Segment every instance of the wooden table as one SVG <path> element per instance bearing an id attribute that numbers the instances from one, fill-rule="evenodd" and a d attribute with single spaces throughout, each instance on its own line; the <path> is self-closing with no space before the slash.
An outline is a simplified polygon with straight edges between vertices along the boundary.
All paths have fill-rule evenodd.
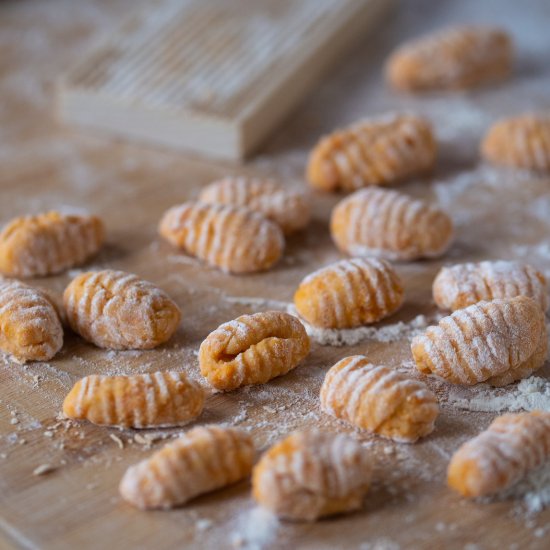
<path id="1" fill-rule="evenodd" d="M 257 157 L 240 167 L 108 139 L 61 126 L 55 118 L 54 83 L 57 76 L 103 34 L 116 27 L 127 12 L 146 2 L 83 0 L 13 0 L 0 3 L 0 222 L 16 215 L 56 208 L 86 208 L 103 216 L 108 228 L 108 245 L 89 267 L 110 267 L 135 272 L 165 288 L 182 307 L 183 324 L 168 346 L 144 353 L 101 351 L 68 334 L 62 353 L 47 364 L 17 365 L 4 358 L 0 364 L 0 546 L 31 548 L 331 548 L 393 549 L 398 548 L 548 548 L 550 511 L 527 520 L 512 514 L 517 503 L 507 501 L 484 504 L 463 501 L 448 490 L 443 480 L 448 459 L 459 444 L 489 424 L 494 414 L 460 411 L 449 401 L 450 388 L 434 379 L 428 381 L 442 399 L 442 413 L 433 436 L 415 445 L 400 445 L 357 433 L 376 457 L 375 483 L 362 512 L 313 524 L 279 524 L 253 507 L 247 482 L 200 498 L 183 508 L 168 512 L 141 513 L 120 501 L 116 487 L 126 467 L 152 452 L 132 433 L 57 420 L 63 398 L 75 380 L 86 374 L 143 372 L 180 368 L 198 378 L 196 353 L 202 339 L 219 324 L 242 313 L 285 306 L 303 275 L 340 257 L 330 241 L 327 224 L 330 209 L 340 197 L 314 196 L 314 221 L 304 233 L 289 239 L 285 257 L 272 272 L 244 277 L 226 276 L 178 253 L 157 238 L 156 225 L 165 208 L 196 195 L 201 186 L 227 173 L 265 174 L 282 178 L 289 186 L 300 186 L 308 151 L 320 134 L 363 115 L 394 109 L 412 109 L 427 115 L 434 123 L 441 145 L 440 161 L 433 177 L 401 187 L 407 193 L 439 199 L 455 218 L 458 239 L 446 259 L 398 266 L 407 286 L 407 303 L 388 323 L 436 313 L 430 294 L 431 279 L 443 263 L 498 257 L 526 259 L 550 273 L 550 181 L 529 175 L 501 172 L 478 164 L 477 144 L 487 126 L 498 116 L 535 107 L 549 108 L 550 70 L 548 63 L 550 5 L 544 0 L 517 3 L 512 1 L 404 2 L 396 16 L 351 55 L 277 132 Z M 407 97 L 386 90 L 381 79 L 381 66 L 388 51 L 402 39 L 450 22 L 469 20 L 503 24 L 513 31 L 521 52 L 515 79 L 501 86 L 468 94 Z M 315 345 L 303 366 L 265 386 L 209 396 L 201 423 L 216 422 L 250 429 L 260 449 L 296 428 L 319 425 L 334 430 L 348 430 L 320 413 L 317 396 L 325 371 L 339 358 L 355 353 L 367 354 L 372 361 L 399 367 L 411 359 L 407 339 L 386 344 L 375 339 L 346 349 Z M 75 272 L 35 282 L 60 293 Z M 32 473 L 41 463 L 56 469 L 40 477 Z M 164 430 L 167 437 L 182 430 Z"/>

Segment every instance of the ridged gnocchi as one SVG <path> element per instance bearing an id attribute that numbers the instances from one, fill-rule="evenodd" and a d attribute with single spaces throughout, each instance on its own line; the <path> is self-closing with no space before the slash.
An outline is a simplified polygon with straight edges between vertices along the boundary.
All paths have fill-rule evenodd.
<path id="1" fill-rule="evenodd" d="M 255 450 L 252 440 L 246 432 L 233 428 L 222 428 L 215 426 L 196 427 L 176 440 L 169 443 L 150 457 L 129 468 L 124 474 L 119 487 L 120 494 L 125 501 L 143 510 L 152 509 L 168 509 L 184 504 L 193 498 L 237 482 L 250 474 L 255 456 Z"/>
<path id="2" fill-rule="evenodd" d="M 431 170 L 434 166 L 437 148 L 430 124 L 423 118 L 409 114 L 390 113 L 386 115 L 363 120 L 322 138 L 314 148 L 309 158 L 307 170 L 307 178 L 312 187 L 326 191 L 352 191 L 369 186 L 389 185 Z"/>
<path id="3" fill-rule="evenodd" d="M 488 301 L 496 299 L 512 298 L 518 296 L 527 296 L 533 298 L 545 312 L 548 308 L 547 282 L 544 275 L 532 266 L 511 261 L 485 261 L 478 263 L 467 263 L 442 268 L 436 277 L 433 284 L 433 295 L 435 303 L 442 309 L 449 309 L 453 311 L 464 308 L 481 301 Z"/>
<path id="4" fill-rule="evenodd" d="M 541 466 L 550 459 L 550 413 L 538 411 L 524 413 L 503 415 L 496 418 L 486 430 L 461 446 L 454 454 L 448 467 L 447 476 L 449 486 L 465 497 L 478 497 L 490 495 L 498 492 L 518 481 L 530 471 Z"/>
<path id="5" fill-rule="evenodd" d="M 273 180 L 248 177 L 226 177 L 207 186 L 200 194 L 199 200 L 204 203 L 216 203 L 247 207 L 260 213 L 277 224 L 283 231 L 287 235 L 304 228 L 310 222 L 310 206 L 307 196 L 304 192 L 288 189 Z"/>
<path id="6" fill-rule="evenodd" d="M 515 298 L 481 302 L 455 312 L 441 320 L 437 326 L 429 327 L 424 334 L 414 338 L 411 345 L 412 353 L 419 371 L 427 374 L 433 373 L 455 384 L 472 385 L 483 381 L 495 386 L 502 386 L 531 375 L 544 364 L 547 354 L 547 331 L 544 312 L 533 299 L 523 296 Z"/>
<path id="7" fill-rule="evenodd" d="M 421 258 L 434 258 L 442 255 L 450 246 L 453 236 L 453 224 L 448 215 L 439 208 L 421 200 L 416 200 L 393 190 L 365 189 L 356 192 L 339 202 L 332 211 L 330 227 L 332 238 L 340 250 L 352 256 L 373 256 L 390 260 L 413 260 Z"/>
<path id="8" fill-rule="evenodd" d="M 167 210 L 160 223 L 159 232 L 167 241 L 213 266 L 227 272 L 239 274 L 267 270 L 280 259 L 285 245 L 284 236 L 279 226 L 258 213 L 243 207 L 220 204 L 210 204 L 195 202 L 188 202 Z"/>
<path id="9" fill-rule="evenodd" d="M 218 390 L 232 390 L 244 385 L 263 384 L 275 377 L 283 375 L 296 367 L 307 355 L 310 349 L 310 341 L 304 327 L 296 317 L 283 312 L 269 311 L 265 312 L 241 316 L 236 319 L 223 324 L 207 336 L 200 346 L 199 357 L 201 374 Z"/>
<path id="10" fill-rule="evenodd" d="M 519 116 L 507 118 L 496 122 L 488 131 L 481 145 L 481 153 L 484 158 L 494 164 L 517 168 L 542 171 L 546 172 L 550 171 L 550 115 L 525 114 Z"/>
<path id="11" fill-rule="evenodd" d="M 79 275 L 66 287 L 63 298 L 68 322 L 73 330 L 86 340 L 102 348 L 121 350 L 128 349 L 150 349 L 156 347 L 170 339 L 178 327 L 181 319 L 181 313 L 178 307 L 166 293 L 151 283 L 143 280 L 133 274 L 111 270 L 104 270 L 95 272 L 86 272 Z"/>
<path id="12" fill-rule="evenodd" d="M 393 87 L 401 90 L 418 91 L 457 89 L 468 89 L 506 78 L 511 73 L 513 58 L 513 44 L 509 35 L 501 29 L 489 27 L 469 26 L 460 26 L 444 29 L 401 45 L 390 57 L 386 65 L 386 77 Z"/>
<path id="13" fill-rule="evenodd" d="M 0 279 L 0 350 L 12 356 L 15 361 L 22 363 L 29 361 L 47 361 L 53 358 L 61 348 L 63 344 L 63 329 L 55 307 L 44 292 L 15 280 Z"/>
<path id="14" fill-rule="evenodd" d="M 93 375 L 84 377 L 75 384 L 65 399 L 63 405 L 63 413 L 68 418 L 79 420 L 86 420 L 99 425 L 135 428 L 165 427 L 182 425 L 199 416 L 204 406 L 205 393 L 199 384 L 187 378 L 185 374 L 176 372 L 156 372 L 149 374 L 138 374 L 127 376 L 107 376 Z"/>
<path id="15" fill-rule="evenodd" d="M 273 446 L 263 455 L 253 471 L 252 481 L 254 498 L 261 505 L 280 517 L 293 520 L 313 521 L 321 517 L 353 511 L 361 508 L 363 499 L 369 488 L 372 474 L 372 460 L 367 450 L 349 436 L 312 430 L 303 432 L 295 432 Z"/>
<path id="16" fill-rule="evenodd" d="M 394 313 L 403 304 L 404 292 L 402 282 L 391 265 L 385 261 L 372 258 L 368 259 L 357 258 L 335 262 L 307 276 L 300 284 L 294 296 L 294 304 L 300 316 L 314 326 L 326 328 L 350 328 L 376 322 Z"/>
<path id="17" fill-rule="evenodd" d="M 321 407 L 324 412 L 360 428 L 397 441 L 412 442 L 431 433 L 439 411 L 437 398 L 423 382 L 410 378 L 395 370 L 385 366 L 376 366 L 370 363 L 366 357 L 358 355 L 345 358 L 337 363 L 328 371 L 322 386 L 320 395 Z"/>
<path id="18" fill-rule="evenodd" d="M 98 252 L 104 242 L 105 232 L 103 222 L 96 216 L 62 214 L 58 212 L 52 211 L 44 214 L 16 218 L 7 225 L 0 234 L 0 272 L 8 276 L 21 277 L 30 277 L 51 275 L 82 264 Z"/>

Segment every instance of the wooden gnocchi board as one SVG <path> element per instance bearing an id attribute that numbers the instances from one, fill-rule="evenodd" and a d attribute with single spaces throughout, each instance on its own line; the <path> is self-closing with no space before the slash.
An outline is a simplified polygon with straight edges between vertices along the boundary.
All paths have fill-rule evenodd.
<path id="1" fill-rule="evenodd" d="M 158 239 L 155 225 L 168 206 L 197 195 L 201 186 L 227 173 L 238 173 L 234 167 L 81 134 L 58 126 L 51 112 L 54 80 L 89 47 L 99 29 L 114 28 L 129 9 L 126 0 L 34 1 L 0 3 L 0 102 L 4 119 L 0 131 L 0 223 L 20 214 L 55 208 L 87 208 L 103 216 L 108 228 L 108 245 L 88 267 L 110 267 L 135 272 L 165 288 L 181 306 L 185 317 L 174 339 L 162 349 L 139 353 L 101 351 L 68 334 L 62 353 L 48 364 L 17 365 L 3 358 L 0 366 L 0 548 L 74 549 L 112 548 L 167 549 L 176 548 L 351 549 L 543 549 L 548 547 L 549 510 L 529 519 L 515 513 L 520 502 L 465 503 L 444 486 L 445 469 L 452 451 L 489 424 L 495 414 L 460 410 L 450 398 L 479 399 L 479 394 L 429 381 L 442 400 L 442 412 L 434 435 L 415 445 L 401 445 L 356 433 L 370 448 L 377 463 L 374 484 L 362 512 L 313 524 L 276 524 L 253 508 L 248 481 L 201 498 L 175 511 L 142 513 L 121 502 L 116 487 L 126 467 L 159 448 L 163 441 L 153 441 L 150 450 L 136 432 L 101 428 L 83 423 L 70 427 L 56 419 L 64 396 L 76 379 L 89 373 L 127 373 L 174 369 L 198 376 L 196 353 L 203 338 L 221 323 L 242 313 L 286 306 L 297 284 L 309 272 L 341 257 L 330 241 L 327 225 L 330 210 L 340 197 L 313 196 L 314 219 L 308 230 L 289 239 L 284 259 L 271 272 L 245 277 L 226 276 L 180 254 Z M 399 108 L 423 112 L 435 125 L 441 149 L 434 176 L 402 186 L 404 193 L 437 199 L 454 214 L 458 239 L 445 259 L 399 265 L 408 298 L 402 310 L 383 325 L 410 321 L 420 314 L 436 315 L 429 287 L 442 263 L 495 258 L 517 258 L 530 261 L 550 274 L 549 232 L 550 184 L 547 178 L 501 172 L 478 164 L 477 144 L 487 125 L 499 115 L 544 103 L 550 75 L 544 59 L 550 43 L 542 15 L 538 26 L 520 5 L 501 3 L 502 16 L 518 25 L 516 38 L 539 71 L 518 71 L 515 79 L 504 86 L 464 95 L 409 97 L 389 93 L 380 80 L 383 57 L 401 39 L 456 19 L 457 3 L 440 1 L 436 10 L 432 4 L 403 5 L 396 18 L 374 37 L 367 38 L 267 145 L 239 173 L 277 175 L 290 186 L 300 187 L 308 151 L 321 133 L 364 115 Z M 376 338 L 351 346 L 338 348 L 316 345 L 302 367 L 264 386 L 209 396 L 203 417 L 194 425 L 211 422 L 248 428 L 261 449 L 294 429 L 312 426 L 349 431 L 319 411 L 317 396 L 325 371 L 343 355 L 366 353 L 372 361 L 405 368 L 410 358 L 407 338 L 387 343 Z M 489 20 L 500 16 L 474 0 L 465 0 L 459 9 Z M 33 281 L 60 294 L 75 272 Z M 43 463 L 56 469 L 40 477 L 32 472 Z M 423 5 L 433 16 L 428 22 L 418 16 Z M 533 13 L 545 14 L 542 2 Z M 549 378 L 548 365 L 540 375 Z M 170 435 L 181 430 L 158 431 Z"/>
<path id="2" fill-rule="evenodd" d="M 349 51 L 350 47 L 377 23 L 392 4 L 390 0 L 200 0 L 164 2 L 126 22 L 114 37 L 89 55 L 61 80 L 59 102 L 61 114 L 67 121 L 164 146 L 170 146 L 221 158 L 240 159 L 255 149 L 268 134 L 306 95 L 333 64 Z"/>

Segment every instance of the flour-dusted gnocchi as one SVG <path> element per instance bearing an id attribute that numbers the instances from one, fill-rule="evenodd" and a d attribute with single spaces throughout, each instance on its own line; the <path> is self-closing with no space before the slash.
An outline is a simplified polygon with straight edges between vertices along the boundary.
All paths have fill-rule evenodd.
<path id="1" fill-rule="evenodd" d="M 310 222 L 310 204 L 306 192 L 288 189 L 273 180 L 250 177 L 227 177 L 209 184 L 201 193 L 198 199 L 204 203 L 213 203 L 226 204 L 246 207 L 259 212 L 280 226 L 283 231 L 287 235 L 304 228 Z"/>
<path id="2" fill-rule="evenodd" d="M 259 213 L 243 207 L 221 204 L 211 204 L 196 202 L 188 202 L 167 210 L 160 223 L 159 232 L 167 241 L 213 266 L 227 272 L 241 274 L 267 270 L 275 264 L 281 256 L 285 245 L 284 236 L 279 226 Z"/>
<path id="3" fill-rule="evenodd" d="M 544 364 L 547 354 L 547 332 L 544 312 L 532 298 L 520 296 L 515 298 L 481 302 L 455 312 L 441 320 L 437 326 L 429 327 L 425 333 L 414 338 L 411 345 L 413 356 L 418 369 L 424 373 L 434 373 L 452 383 L 470 385 L 485 381 L 495 386 L 502 386 L 531 375 Z"/>
<path id="4" fill-rule="evenodd" d="M 533 298 L 545 312 L 548 308 L 547 283 L 543 273 L 529 265 L 511 261 L 485 261 L 478 263 L 466 263 L 442 268 L 435 279 L 433 285 L 433 297 L 439 308 L 454 310 L 461 309 L 481 301 L 489 301 L 495 299 L 511 298 L 522 295 Z"/>
<path id="5" fill-rule="evenodd" d="M 252 440 L 246 432 L 233 428 L 223 428 L 215 426 L 207 426 L 194 428 L 179 438 L 169 443 L 150 457 L 129 468 L 122 478 L 119 489 L 123 499 L 142 510 L 153 509 L 167 509 L 184 504 L 196 496 L 219 489 L 245 478 L 250 474 L 255 456 L 255 450 Z"/>
<path id="6" fill-rule="evenodd" d="M 320 396 L 323 411 L 360 428 L 399 441 L 412 442 L 431 433 L 436 419 L 439 413 L 437 398 L 423 382 L 414 379 L 386 366 L 376 366 L 370 363 L 366 357 L 358 355 L 345 358 L 338 362 L 328 371 L 322 386 Z"/>
<path id="7" fill-rule="evenodd" d="M 481 150 L 482 156 L 487 160 L 495 164 L 516 168 L 535 170 L 546 172 L 550 171 L 550 115 L 539 115 L 531 113 L 499 120 L 488 131 L 482 143 Z"/>
<path id="8" fill-rule="evenodd" d="M 326 191 L 352 191 L 368 186 L 389 185 L 431 170 L 435 162 L 437 148 L 430 124 L 424 119 L 416 115 L 391 113 L 386 115 L 363 120 L 322 138 L 311 153 L 307 169 L 307 178 L 312 187 Z"/>
<path id="9" fill-rule="evenodd" d="M 321 517 L 348 512 L 359 509 L 370 485 L 372 473 L 372 462 L 369 452 L 356 441 L 347 435 L 312 430 L 303 432 L 296 432 L 274 445 L 263 455 L 253 471 L 253 495 L 257 502 L 280 517 L 293 520 L 313 521 Z"/>
<path id="10" fill-rule="evenodd" d="M 390 57 L 386 65 L 386 76 L 391 85 L 398 89 L 412 91 L 459 89 L 469 89 L 505 78 L 510 74 L 513 60 L 513 46 L 511 38 L 504 30 L 490 27 L 468 26 L 459 26 L 441 30 L 401 45 Z"/>
<path id="11" fill-rule="evenodd" d="M 112 270 L 81 273 L 69 284 L 64 293 L 64 303 L 67 319 L 72 329 L 88 341 L 102 348 L 122 350 L 127 349 L 151 349 L 169 340 L 176 330 L 181 320 L 180 309 L 166 293 L 151 283 L 143 280 L 133 274 Z"/>
<path id="12" fill-rule="evenodd" d="M 338 248 L 351 256 L 373 256 L 390 260 L 411 260 L 441 256 L 450 246 L 453 236 L 453 224 L 448 215 L 439 208 L 421 200 L 416 200 L 395 191 L 378 189 L 365 189 L 356 192 L 339 202 L 333 210 L 331 218 L 331 235 Z"/>
<path id="13" fill-rule="evenodd" d="M 187 378 L 185 374 L 176 372 L 155 372 L 150 374 L 138 374 L 126 376 L 105 376 L 95 375 L 87 376 L 78 381 L 64 400 L 63 413 L 68 418 L 80 420 L 84 419 L 99 425 L 144 428 L 174 426 L 182 425 L 199 416 L 204 406 L 205 394 L 200 385 Z"/>
<path id="14" fill-rule="evenodd" d="M 201 372 L 211 385 L 220 390 L 232 390 L 244 385 L 263 384 L 275 377 L 283 375 L 297 366 L 307 355 L 310 349 L 310 341 L 303 325 L 296 317 L 283 312 L 268 311 L 249 315 L 244 315 L 223 324 L 207 336 L 200 346 L 199 359 Z"/>
<path id="15" fill-rule="evenodd" d="M 498 492 L 518 481 L 530 471 L 541 466 L 550 459 L 550 413 L 539 411 L 517 414 L 506 414 L 496 418 L 486 430 L 461 446 L 454 454 L 448 467 L 447 477 L 449 486 L 465 497 L 478 497 L 490 495 Z"/>
<path id="16" fill-rule="evenodd" d="M 403 304 L 404 292 L 402 282 L 393 268 L 387 261 L 370 258 L 356 258 L 333 263 L 309 275 L 301 282 L 294 296 L 295 307 L 302 318 L 312 325 L 325 328 L 350 328 L 376 322 L 394 313 Z"/>
<path id="17" fill-rule="evenodd" d="M 0 234 L 0 272 L 8 276 L 21 277 L 31 277 L 55 274 L 75 266 L 81 265 L 98 252 L 104 242 L 105 234 L 104 225 L 98 217 L 86 215 L 68 215 L 53 211 L 43 214 L 16 218 L 7 225 Z"/>
<path id="18" fill-rule="evenodd" d="M 63 346 L 63 330 L 61 322 L 53 304 L 45 292 L 29 286 L 18 281 L 0 278 L 0 350 L 11 355 L 18 362 L 24 363 L 28 361 L 46 361 L 52 359 Z"/>

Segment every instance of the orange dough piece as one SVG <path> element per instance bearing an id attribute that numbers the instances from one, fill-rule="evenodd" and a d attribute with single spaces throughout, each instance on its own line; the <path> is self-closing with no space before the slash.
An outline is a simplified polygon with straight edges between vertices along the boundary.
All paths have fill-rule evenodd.
<path id="1" fill-rule="evenodd" d="M 431 433 L 439 411 L 437 398 L 423 382 L 411 378 L 389 367 L 372 365 L 366 357 L 358 355 L 345 358 L 338 362 L 328 371 L 321 389 L 321 407 L 323 411 L 360 428 L 399 441 L 412 442 Z"/>
<path id="2" fill-rule="evenodd" d="M 240 481 L 250 474 L 255 456 L 255 450 L 252 440 L 246 432 L 233 428 L 222 428 L 215 426 L 194 428 L 176 440 L 169 443 L 150 457 L 129 468 L 123 476 L 119 488 L 122 498 L 129 503 L 143 510 L 152 509 L 169 509 L 183 504 L 199 495 L 210 492 Z"/>
<path id="3" fill-rule="evenodd" d="M 448 485 L 465 497 L 480 497 L 497 493 L 523 478 L 528 472 L 541 466 L 550 459 L 550 412 L 533 411 L 528 413 L 508 414 L 497 417 L 486 430 L 460 447 L 451 458 L 447 473 Z"/>
<path id="4" fill-rule="evenodd" d="M 143 280 L 135 275 L 119 271 L 105 270 L 96 272 L 87 272 L 79 275 L 69 284 L 64 293 L 64 303 L 67 319 L 72 329 L 88 341 L 102 348 L 122 350 L 127 349 L 151 349 L 169 340 L 176 330 L 181 320 L 180 309 L 166 293 L 151 283 Z"/>
<path id="5" fill-rule="evenodd" d="M 481 150 L 482 156 L 487 160 L 495 164 L 516 168 L 546 172 L 550 171 L 550 116 L 531 114 L 526 114 L 504 119 L 495 123 L 488 131 L 482 143 Z"/>
<path id="6" fill-rule="evenodd" d="M 429 172 L 434 166 L 437 148 L 430 124 L 424 119 L 416 115 L 391 113 L 386 115 L 363 120 L 322 138 L 311 152 L 307 169 L 307 178 L 312 187 L 325 191 L 353 191 L 364 187 L 389 185 L 423 173 Z"/>
<path id="7" fill-rule="evenodd" d="M 283 375 L 296 367 L 300 361 L 308 355 L 310 348 L 310 341 L 303 325 L 297 318 L 284 312 L 269 311 L 255 314 L 241 316 L 236 319 L 223 324 L 207 336 L 200 346 L 199 359 L 201 372 L 211 385 L 220 390 L 232 390 L 244 385 L 263 384 L 275 377 Z"/>
<path id="8" fill-rule="evenodd" d="M 85 419 L 99 425 L 139 428 L 162 427 L 182 425 L 199 416 L 203 408 L 205 397 L 204 391 L 199 384 L 188 379 L 185 374 L 174 372 L 157 372 L 149 374 L 139 374 L 127 376 L 105 376 L 93 375 L 85 377 L 78 381 L 64 400 L 63 411 L 66 417 L 79 420 Z"/>
<path id="9" fill-rule="evenodd" d="M 216 181 L 204 188 L 199 197 L 200 201 L 204 203 L 225 204 L 246 207 L 260 213 L 280 226 L 283 232 L 287 235 L 304 228 L 310 222 L 310 205 L 305 192 L 287 189 L 274 180 L 244 177 L 228 177 Z"/>
<path id="10" fill-rule="evenodd" d="M 461 89 L 469 89 L 506 78 L 511 72 L 513 60 L 513 44 L 509 34 L 498 28 L 467 26 L 460 26 L 444 29 L 401 45 L 390 57 L 386 65 L 386 77 L 393 87 L 401 90 L 414 91 Z"/>
<path id="11" fill-rule="evenodd" d="M 239 274 L 256 272 L 266 270 L 273 266 L 281 257 L 284 247 L 284 236 L 279 226 L 258 213 L 243 207 L 220 204 L 210 204 L 195 202 L 188 202 L 167 210 L 160 223 L 159 232 L 167 241 L 213 266 L 227 272 Z"/>
<path id="12" fill-rule="evenodd" d="M 53 304 L 44 292 L 17 281 L 0 278 L 0 350 L 11 355 L 17 362 L 24 363 L 28 361 L 47 361 L 53 358 L 61 348 L 63 343 L 63 329 L 59 317 Z"/>
<path id="13" fill-rule="evenodd" d="M 8 276 L 29 277 L 51 275 L 82 264 L 97 253 L 104 242 L 105 232 L 102 221 L 95 216 L 67 215 L 53 211 L 43 214 L 16 218 L 6 226 L 0 234 L 0 272 Z"/>
<path id="14" fill-rule="evenodd" d="M 502 386 L 529 376 L 544 364 L 547 354 L 547 331 L 544 312 L 532 298 L 520 296 L 515 298 L 481 302 L 455 312 L 441 320 L 437 326 L 429 327 L 424 334 L 414 338 L 411 345 L 412 353 L 419 371 L 427 374 L 433 373 L 455 384 L 473 385 L 485 381 L 495 386 Z"/>
<path id="15" fill-rule="evenodd" d="M 369 488 L 372 474 L 372 462 L 369 452 L 356 441 L 347 435 L 313 431 L 295 432 L 273 446 L 263 455 L 253 471 L 253 496 L 258 503 L 280 517 L 286 519 L 312 521 L 322 517 L 354 511 L 361 508 L 363 499 Z"/>
<path id="16" fill-rule="evenodd" d="M 392 190 L 366 189 L 356 192 L 339 202 L 333 209 L 330 226 L 332 238 L 340 250 L 352 256 L 373 256 L 390 260 L 413 260 L 421 258 L 434 258 L 442 255 L 450 245 L 454 234 L 452 221 L 444 211 L 422 200 L 416 200 Z"/>
<path id="17" fill-rule="evenodd" d="M 402 282 L 393 268 L 387 261 L 371 258 L 358 258 L 335 262 L 309 275 L 301 282 L 294 296 L 295 307 L 301 317 L 314 326 L 326 328 L 350 328 L 377 322 L 395 312 L 403 304 L 404 292 Z"/>

